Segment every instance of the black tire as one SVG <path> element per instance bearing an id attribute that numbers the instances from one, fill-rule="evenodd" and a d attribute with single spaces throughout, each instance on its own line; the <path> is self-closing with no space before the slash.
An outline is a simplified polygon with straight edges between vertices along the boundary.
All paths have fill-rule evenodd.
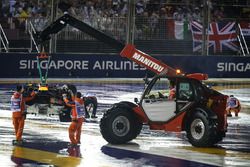
<path id="1" fill-rule="evenodd" d="M 106 141 L 112 144 L 123 144 L 128 142 L 132 140 L 138 136 L 142 128 L 142 124 L 137 118 L 133 112 L 122 108 L 112 108 L 106 112 L 100 122 L 100 130 L 103 137 Z"/>
<path id="2" fill-rule="evenodd" d="M 225 137 L 225 133 L 223 132 L 219 133 L 216 133 L 214 137 L 213 138 L 213 143 L 215 144 L 223 140 L 223 137 Z"/>
<path id="3" fill-rule="evenodd" d="M 189 141 L 193 146 L 200 147 L 209 147 L 213 145 L 218 142 L 219 138 L 217 138 L 216 131 L 215 121 L 213 120 L 209 120 L 208 116 L 205 114 L 201 112 L 197 111 L 190 119 L 189 124 L 187 130 L 187 137 Z"/>

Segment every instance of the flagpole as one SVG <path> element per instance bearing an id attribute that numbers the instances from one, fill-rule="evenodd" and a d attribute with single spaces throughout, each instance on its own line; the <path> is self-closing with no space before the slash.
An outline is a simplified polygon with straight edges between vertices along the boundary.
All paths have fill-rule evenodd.
<path id="1" fill-rule="evenodd" d="M 134 42 L 134 38 L 135 22 L 135 0 L 128 0 L 128 9 L 127 24 L 126 35 L 127 35 L 126 39 L 126 43 L 133 44 Z"/>
<path id="2" fill-rule="evenodd" d="M 210 10 L 212 6 L 211 7 L 212 3 L 211 5 L 211 0 L 207 0 L 207 18 L 208 16 L 207 21 L 207 42 L 206 40 L 207 43 L 206 48 L 207 46 L 206 51 L 207 52 L 206 54 L 208 57 L 209 53 L 209 29 L 211 18 L 210 19 L 211 15 L 211 14 Z"/>
<path id="3" fill-rule="evenodd" d="M 208 0 L 203 0 L 203 23 L 202 38 L 202 55 L 207 56 L 208 54 L 208 39 L 209 41 L 208 37 L 209 33 L 208 35 L 209 18 L 208 19 L 209 15 L 208 13 L 210 12 L 209 9 L 209 5 L 208 5 L 210 1 Z"/>

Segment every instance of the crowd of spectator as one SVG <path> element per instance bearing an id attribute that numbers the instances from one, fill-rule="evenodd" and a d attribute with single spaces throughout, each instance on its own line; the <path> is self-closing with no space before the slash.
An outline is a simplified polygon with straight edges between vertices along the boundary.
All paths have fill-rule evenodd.
<path id="1" fill-rule="evenodd" d="M 187 21 L 194 20 L 202 22 L 202 10 L 203 7 L 200 1 L 194 0 L 187 1 L 183 0 L 135 0 L 136 15 L 136 19 L 143 22 L 137 24 L 136 28 L 139 34 L 142 29 L 140 28 L 148 29 L 150 33 L 158 26 L 161 20 L 172 19 L 178 21 Z M 72 7 L 68 9 L 70 14 L 87 23 L 99 29 L 108 31 L 111 30 L 120 31 L 116 33 L 122 34 L 125 33 L 126 22 L 126 18 L 128 11 L 128 0 L 73 0 L 67 1 Z M 32 19 L 37 30 L 40 31 L 48 24 L 51 14 L 51 0 L 2 0 L 1 13 L 1 17 L 6 18 L 12 18 L 12 28 L 18 28 L 25 29 L 25 20 L 29 18 Z M 226 17 L 230 17 L 230 13 L 226 12 L 224 7 L 216 6 L 217 1 L 212 1 L 210 6 L 211 14 L 211 19 L 217 21 Z M 63 14 L 58 10 L 57 16 Z M 226 11 L 230 11 L 228 7 Z"/>
<path id="2" fill-rule="evenodd" d="M 49 0 L 11 0 L 5 1 L 3 0 L 2 3 L 1 18 L 6 18 L 1 20 L 6 20 L 7 17 L 10 28 L 14 29 L 17 28 L 21 29 L 25 29 L 25 21 L 29 18 L 36 19 L 37 21 L 40 20 L 46 21 L 46 19 L 49 14 L 49 10 L 50 6 L 49 4 Z"/>

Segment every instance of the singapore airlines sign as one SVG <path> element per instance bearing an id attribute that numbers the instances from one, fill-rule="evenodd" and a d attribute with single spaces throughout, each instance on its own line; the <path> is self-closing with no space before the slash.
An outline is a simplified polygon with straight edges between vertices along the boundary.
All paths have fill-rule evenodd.
<path id="1" fill-rule="evenodd" d="M 97 70 L 145 70 L 145 69 L 134 62 L 128 61 L 95 61 L 90 63 L 90 61 L 84 60 L 51 60 L 49 64 L 47 60 L 42 60 L 40 63 L 41 70 L 42 69 L 46 69 L 47 67 L 50 69 L 61 70 L 59 69 L 74 70 L 90 70 L 88 69 Z M 24 60 L 24 59 L 19 61 L 19 69 L 36 69 L 37 67 L 37 60 Z"/>

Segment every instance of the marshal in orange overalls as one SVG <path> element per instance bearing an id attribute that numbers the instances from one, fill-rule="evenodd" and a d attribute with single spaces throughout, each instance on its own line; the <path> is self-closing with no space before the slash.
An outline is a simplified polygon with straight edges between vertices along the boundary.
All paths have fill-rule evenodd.
<path id="1" fill-rule="evenodd" d="M 176 96 L 176 89 L 175 82 L 174 81 L 170 81 L 170 85 L 169 90 L 170 88 L 169 93 L 168 99 L 170 100 L 174 100 L 174 99 Z"/>
<path id="2" fill-rule="evenodd" d="M 72 121 L 70 125 L 68 130 L 69 134 L 69 138 L 71 142 L 70 144 L 75 145 L 80 144 L 81 134 L 82 129 L 82 125 L 84 121 L 85 112 L 84 109 L 84 102 L 81 97 L 81 93 L 79 92 L 77 92 L 76 97 L 73 97 L 71 101 L 69 100 L 65 97 L 63 98 L 66 105 L 72 108 L 71 111 L 71 115 Z"/>
<path id="3" fill-rule="evenodd" d="M 22 139 L 23 130 L 25 122 L 26 115 L 25 112 L 25 102 L 32 100 L 35 96 L 35 92 L 33 92 L 31 93 L 31 97 L 23 97 L 22 92 L 23 92 L 23 88 L 21 86 L 17 86 L 17 91 L 15 92 L 14 93 L 11 98 L 11 104 L 12 118 L 15 131 L 16 139 L 17 141 L 21 141 Z"/>
<path id="4" fill-rule="evenodd" d="M 232 95 L 231 94 L 227 101 L 227 105 L 226 109 L 227 113 L 228 116 L 232 116 L 231 111 L 234 111 L 235 112 L 235 116 L 237 117 L 239 112 L 240 112 L 241 108 L 241 106 L 240 102 L 237 98 Z"/>

